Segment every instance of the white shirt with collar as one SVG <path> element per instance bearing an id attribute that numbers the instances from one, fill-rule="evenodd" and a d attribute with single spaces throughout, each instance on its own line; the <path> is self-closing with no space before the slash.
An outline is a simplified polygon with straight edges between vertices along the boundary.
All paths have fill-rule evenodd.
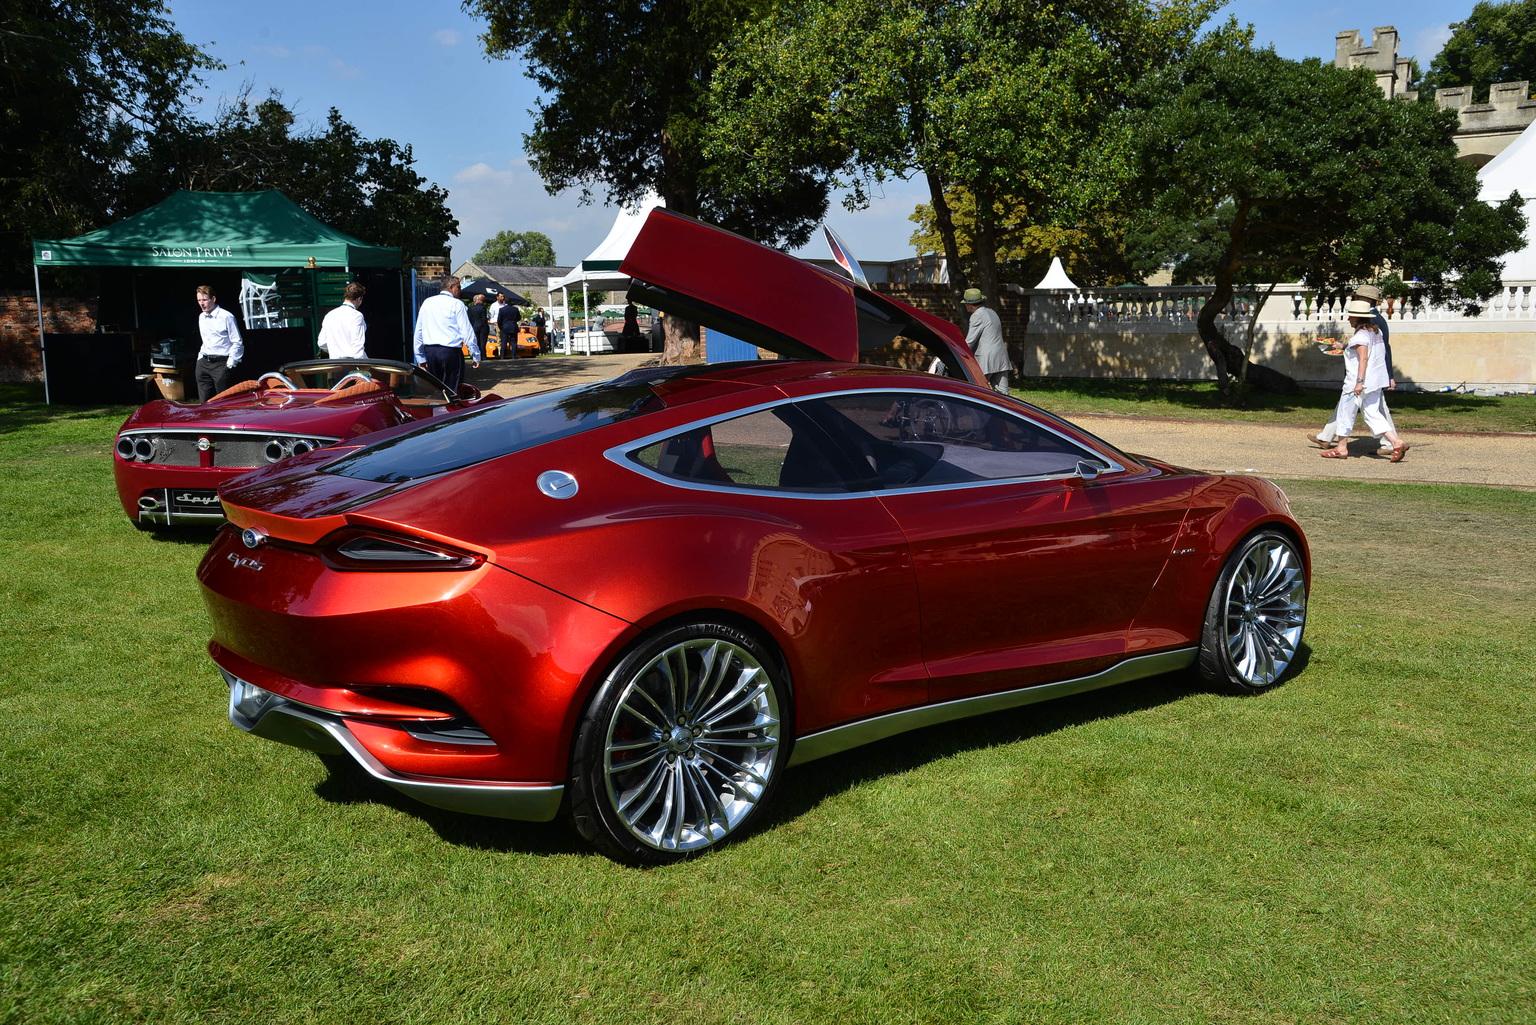
<path id="1" fill-rule="evenodd" d="M 202 342 L 199 352 L 199 357 L 227 356 L 227 367 L 234 368 L 243 358 L 243 342 L 234 315 L 215 304 L 212 309 L 202 312 L 198 319 L 199 329 Z"/>
<path id="2" fill-rule="evenodd" d="M 358 306 L 349 301 L 344 301 L 341 305 L 327 313 L 322 323 L 317 345 L 333 359 L 365 359 L 366 321 Z"/>
<path id="3" fill-rule="evenodd" d="M 442 292 L 424 301 L 419 309 L 414 336 L 414 360 L 419 366 L 425 363 L 423 348 L 427 345 L 438 345 L 454 348 L 467 345 L 474 363 L 481 361 L 481 353 L 464 303 L 448 292 Z"/>

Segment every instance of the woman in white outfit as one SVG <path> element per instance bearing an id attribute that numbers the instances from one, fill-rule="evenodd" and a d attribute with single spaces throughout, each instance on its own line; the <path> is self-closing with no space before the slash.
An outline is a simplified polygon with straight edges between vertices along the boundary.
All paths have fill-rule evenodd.
<path id="1" fill-rule="evenodd" d="M 1391 446 L 1390 462 L 1400 462 L 1410 448 L 1398 436 L 1384 398 L 1384 392 L 1389 383 L 1384 339 L 1374 321 L 1370 303 L 1364 300 L 1351 300 L 1345 310 L 1354 333 L 1346 344 L 1344 357 L 1346 374 L 1343 391 L 1335 417 L 1335 426 L 1338 433 L 1337 446 L 1320 453 L 1325 458 L 1344 458 L 1348 456 L 1347 442 L 1358 414 L 1362 414 L 1367 428 L 1379 439 L 1385 439 Z"/>

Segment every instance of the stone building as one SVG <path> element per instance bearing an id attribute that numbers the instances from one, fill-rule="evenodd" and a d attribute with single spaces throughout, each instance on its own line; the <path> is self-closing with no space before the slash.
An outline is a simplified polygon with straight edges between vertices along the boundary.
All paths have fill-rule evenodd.
<path id="1" fill-rule="evenodd" d="M 1455 110 L 1462 124 L 1455 137 L 1460 158 L 1478 167 L 1484 165 L 1517 138 L 1525 128 L 1536 120 L 1536 99 L 1532 99 L 1529 81 L 1492 84 L 1488 103 L 1473 104 L 1471 87 L 1442 88 L 1436 92 L 1435 101 L 1440 107 Z M 1371 70 L 1385 97 L 1415 101 L 1419 92 L 1410 89 L 1410 61 L 1398 54 L 1399 36 L 1394 26 L 1379 26 L 1368 43 L 1357 30 L 1341 31 L 1336 37 L 1335 65 L 1344 68 L 1364 67 Z"/>
<path id="2" fill-rule="evenodd" d="M 550 301 L 548 283 L 550 278 L 563 276 L 570 271 L 571 267 L 537 266 L 482 265 L 471 261 L 465 261 L 456 268 L 455 275 L 466 281 L 487 278 L 527 298 L 532 306 L 549 308 L 553 305 Z"/>

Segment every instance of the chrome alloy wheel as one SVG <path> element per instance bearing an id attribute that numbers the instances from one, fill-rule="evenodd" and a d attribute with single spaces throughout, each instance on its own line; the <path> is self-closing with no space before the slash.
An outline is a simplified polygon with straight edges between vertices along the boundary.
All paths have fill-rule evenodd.
<path id="1" fill-rule="evenodd" d="M 1305 623 L 1307 594 L 1304 568 L 1299 552 L 1287 537 L 1269 531 L 1252 539 L 1223 576 L 1224 594 L 1220 594 L 1220 643 L 1224 648 L 1229 670 L 1237 679 L 1233 682 L 1255 689 L 1275 684 L 1295 659 Z"/>
<path id="2" fill-rule="evenodd" d="M 609 809 L 637 841 L 658 851 L 684 853 L 717 844 L 751 814 L 779 768 L 780 713 L 778 693 L 768 670 L 745 647 L 718 637 L 703 637 L 672 643 L 638 668 L 623 686 L 607 722 L 602 768 Z"/>

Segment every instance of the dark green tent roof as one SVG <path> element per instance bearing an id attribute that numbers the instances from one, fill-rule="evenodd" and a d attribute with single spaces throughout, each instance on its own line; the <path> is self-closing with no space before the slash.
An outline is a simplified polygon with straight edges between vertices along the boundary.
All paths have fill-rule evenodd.
<path id="1" fill-rule="evenodd" d="M 196 192 L 180 190 L 157 205 L 114 224 L 70 239 L 33 241 L 35 266 L 69 266 L 296 268 L 310 266 L 333 267 L 401 267 L 403 254 L 399 248 L 372 246 L 328 226 L 301 209 L 280 191 L 244 192 Z"/>

